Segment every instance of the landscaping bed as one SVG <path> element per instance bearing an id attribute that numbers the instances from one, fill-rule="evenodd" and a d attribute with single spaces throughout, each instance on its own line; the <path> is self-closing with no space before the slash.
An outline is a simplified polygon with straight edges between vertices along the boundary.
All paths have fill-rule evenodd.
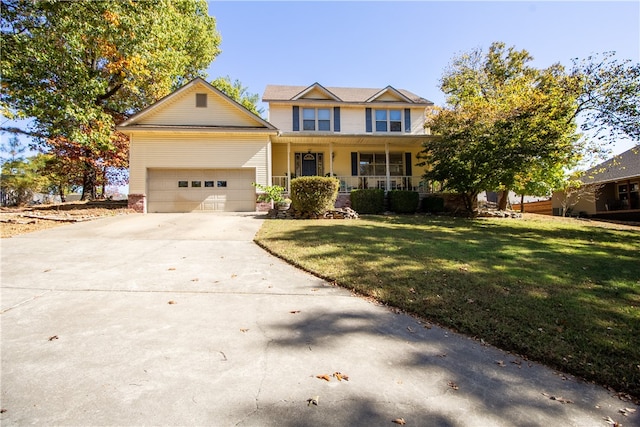
<path id="1" fill-rule="evenodd" d="M 71 223 L 90 220 L 106 216 L 133 213 L 127 206 L 127 201 L 94 201 L 90 202 L 74 202 L 45 205 L 35 205 L 26 207 L 0 208 L 0 234 L 2 238 L 8 238 L 14 236 L 59 226 Z"/>

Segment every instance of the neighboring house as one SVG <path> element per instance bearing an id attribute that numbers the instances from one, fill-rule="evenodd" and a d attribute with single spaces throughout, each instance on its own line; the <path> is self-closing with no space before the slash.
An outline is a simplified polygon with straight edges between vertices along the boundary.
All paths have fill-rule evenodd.
<path id="1" fill-rule="evenodd" d="M 572 213 L 578 214 L 582 213 L 592 217 L 626 220 L 640 221 L 640 145 L 612 158 L 586 171 L 581 181 L 586 184 L 590 185 L 597 190 L 581 196 L 579 200 L 571 200 Z M 554 215 L 561 215 L 563 193 L 553 193 L 552 202 Z"/>
<path id="2" fill-rule="evenodd" d="M 290 178 L 309 175 L 334 176 L 340 180 L 340 204 L 347 204 L 349 191 L 358 188 L 402 189 L 429 192 L 429 186 L 422 182 L 423 170 L 415 166 L 422 142 L 430 137 L 425 127 L 425 109 L 433 103 L 410 92 L 393 88 L 369 89 L 324 87 L 317 83 L 308 87 L 268 85 L 262 100 L 269 103 L 269 122 L 253 114 L 202 79 L 198 78 L 120 124 L 118 130 L 130 136 L 130 206 L 145 212 L 186 212 L 199 210 L 240 211 L 255 211 L 257 194 L 252 182 L 265 185 L 278 184 L 290 190 Z"/>

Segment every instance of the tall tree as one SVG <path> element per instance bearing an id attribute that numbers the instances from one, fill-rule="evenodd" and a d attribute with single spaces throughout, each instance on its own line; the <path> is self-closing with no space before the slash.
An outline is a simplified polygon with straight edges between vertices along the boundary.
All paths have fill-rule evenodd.
<path id="1" fill-rule="evenodd" d="M 493 43 L 486 54 L 479 49 L 455 58 L 441 79 L 441 88 L 447 96 L 447 106 L 433 110 L 428 116 L 427 125 L 437 137 L 426 142 L 420 155 L 423 165 L 429 165 L 425 178 L 444 182 L 446 187 L 464 195 L 469 213 L 473 214 L 477 195 L 484 190 L 508 190 L 520 184 L 527 171 L 574 163 L 579 159 L 583 148 L 578 140 L 574 118 L 576 95 L 567 89 L 576 85 L 558 64 L 545 69 L 536 69 L 530 65 L 532 58 L 527 51 L 508 48 L 502 43 Z"/>
<path id="2" fill-rule="evenodd" d="M 0 66 L 3 82 L 0 106 L 3 115 L 10 118 L 32 118 L 30 129 L 0 129 L 34 136 L 46 151 L 52 139 L 63 138 L 84 148 L 84 158 L 96 161 L 100 153 L 121 149 L 116 142 L 122 137 L 114 133 L 114 127 L 119 119 L 152 103 L 193 77 L 200 76 L 219 52 L 220 37 L 216 30 L 214 18 L 207 14 L 207 3 L 203 0 L 104 1 L 52 1 L 2 0 L 2 55 Z M 89 190 L 94 193 L 98 172 L 89 160 L 85 165 L 83 192 Z"/>
<path id="3" fill-rule="evenodd" d="M 217 78 L 211 82 L 212 85 L 256 115 L 261 116 L 264 111 L 262 108 L 258 108 L 259 96 L 258 94 L 249 93 L 248 88 L 243 86 L 241 82 L 237 79 L 232 82 L 231 78 L 228 76 Z"/>

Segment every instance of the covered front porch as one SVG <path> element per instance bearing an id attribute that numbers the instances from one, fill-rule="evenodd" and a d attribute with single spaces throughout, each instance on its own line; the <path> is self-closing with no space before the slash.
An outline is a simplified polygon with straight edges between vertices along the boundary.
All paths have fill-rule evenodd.
<path id="1" fill-rule="evenodd" d="M 339 193 L 347 194 L 356 189 L 406 190 L 427 193 L 438 191 L 440 187 L 439 183 L 428 182 L 423 179 L 424 168 L 416 165 L 419 161 L 417 157 L 422 148 L 422 143 L 429 135 L 407 135 L 397 136 L 375 135 L 297 135 L 289 135 L 276 136 L 272 142 L 272 165 L 271 184 L 284 187 L 289 193 L 291 179 L 301 176 L 333 176 L 340 181 Z"/>

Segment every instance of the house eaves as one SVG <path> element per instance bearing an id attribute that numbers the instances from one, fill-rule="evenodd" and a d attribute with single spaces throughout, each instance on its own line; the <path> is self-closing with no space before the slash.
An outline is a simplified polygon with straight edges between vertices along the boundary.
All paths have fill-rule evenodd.
<path id="1" fill-rule="evenodd" d="M 381 90 L 377 93 L 370 97 L 369 99 L 365 100 L 366 103 L 370 103 L 375 101 L 381 97 L 383 95 L 387 93 L 390 93 L 400 98 L 406 102 L 410 103 L 414 103 L 409 98 L 391 86 L 387 86 L 387 87 Z M 384 102 L 390 102 L 388 101 L 381 101 Z"/>
<path id="2" fill-rule="evenodd" d="M 582 182 L 590 184 L 600 184 L 610 182 L 627 180 L 640 177 L 640 146 L 636 146 L 586 171 L 581 179 Z"/>
<path id="3" fill-rule="evenodd" d="M 291 100 L 297 100 L 302 98 L 306 95 L 315 90 L 318 90 L 323 93 L 331 99 L 329 100 L 337 101 L 341 102 L 342 100 L 330 91 L 318 83 L 316 82 L 299 93 L 294 96 Z"/>

